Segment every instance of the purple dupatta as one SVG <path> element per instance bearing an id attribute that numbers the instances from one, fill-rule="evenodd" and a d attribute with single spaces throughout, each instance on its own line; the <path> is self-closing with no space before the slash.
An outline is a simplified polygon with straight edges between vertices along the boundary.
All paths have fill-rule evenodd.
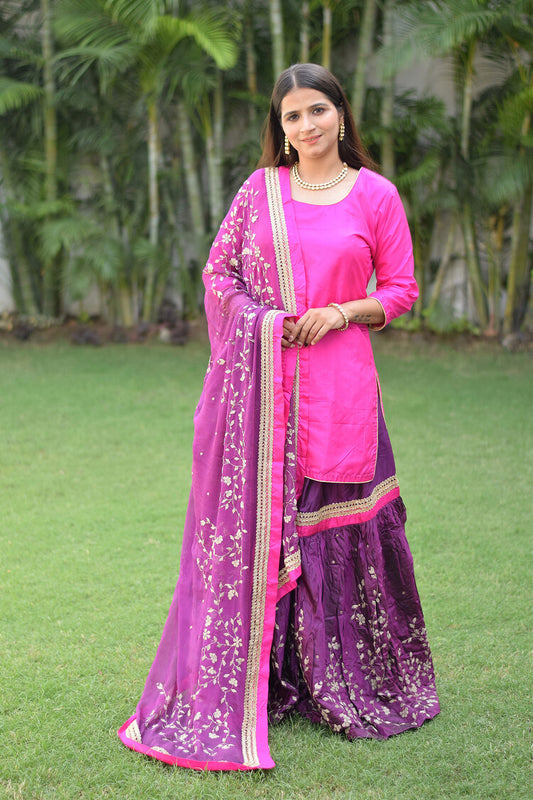
<path id="1" fill-rule="evenodd" d="M 296 313 L 293 279 L 277 169 L 255 172 L 237 194 L 214 242 L 204 275 L 211 356 L 195 418 L 192 488 L 187 513 L 178 582 L 162 638 L 135 714 L 118 731 L 125 746 L 172 764 L 199 769 L 248 769 L 273 767 L 267 739 L 267 713 L 269 662 L 277 599 L 294 587 L 300 570 L 295 494 L 296 440 L 293 388 L 296 370 L 296 351 L 281 349 L 283 318 Z"/>

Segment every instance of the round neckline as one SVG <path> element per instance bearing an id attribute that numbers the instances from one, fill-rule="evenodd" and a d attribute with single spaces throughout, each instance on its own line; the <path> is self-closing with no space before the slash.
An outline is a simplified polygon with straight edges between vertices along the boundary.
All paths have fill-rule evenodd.
<path id="1" fill-rule="evenodd" d="M 341 203 L 348 199 L 357 186 L 362 171 L 365 167 L 359 167 L 355 180 L 349 191 L 341 199 L 331 203 L 313 203 L 293 198 L 290 183 L 290 175 L 289 178 L 289 188 L 290 198 L 292 202 L 302 205 L 321 208 L 338 206 Z"/>

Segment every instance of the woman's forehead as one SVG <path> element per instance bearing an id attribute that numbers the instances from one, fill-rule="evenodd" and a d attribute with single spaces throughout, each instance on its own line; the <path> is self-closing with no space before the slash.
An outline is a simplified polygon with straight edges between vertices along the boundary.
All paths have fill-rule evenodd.
<path id="1" fill-rule="evenodd" d="M 294 88 L 285 95 L 281 103 L 281 113 L 284 114 L 290 111 L 296 111 L 308 108 L 314 105 L 324 103 L 333 104 L 328 96 L 318 90 L 310 88 Z"/>

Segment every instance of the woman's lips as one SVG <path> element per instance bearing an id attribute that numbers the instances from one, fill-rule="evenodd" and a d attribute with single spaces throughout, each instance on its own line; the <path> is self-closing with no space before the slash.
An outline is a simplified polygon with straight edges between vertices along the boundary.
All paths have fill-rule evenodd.
<path id="1" fill-rule="evenodd" d="M 311 144 L 319 140 L 320 136 L 321 135 L 317 135 L 315 136 L 302 139 L 303 142 L 306 143 L 311 143 Z"/>

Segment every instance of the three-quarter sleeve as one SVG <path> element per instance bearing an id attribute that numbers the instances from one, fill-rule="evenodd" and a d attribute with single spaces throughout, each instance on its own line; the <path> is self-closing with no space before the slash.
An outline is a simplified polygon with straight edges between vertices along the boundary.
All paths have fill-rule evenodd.
<path id="1" fill-rule="evenodd" d="M 375 298 L 383 308 L 386 320 L 381 325 L 369 326 L 375 330 L 380 330 L 392 320 L 411 309 L 418 296 L 418 289 L 414 274 L 414 264 L 412 242 L 406 215 L 396 187 L 390 184 L 390 189 L 383 199 L 376 213 L 375 230 L 375 244 L 373 258 L 376 277 L 376 289 L 369 296 Z"/>

